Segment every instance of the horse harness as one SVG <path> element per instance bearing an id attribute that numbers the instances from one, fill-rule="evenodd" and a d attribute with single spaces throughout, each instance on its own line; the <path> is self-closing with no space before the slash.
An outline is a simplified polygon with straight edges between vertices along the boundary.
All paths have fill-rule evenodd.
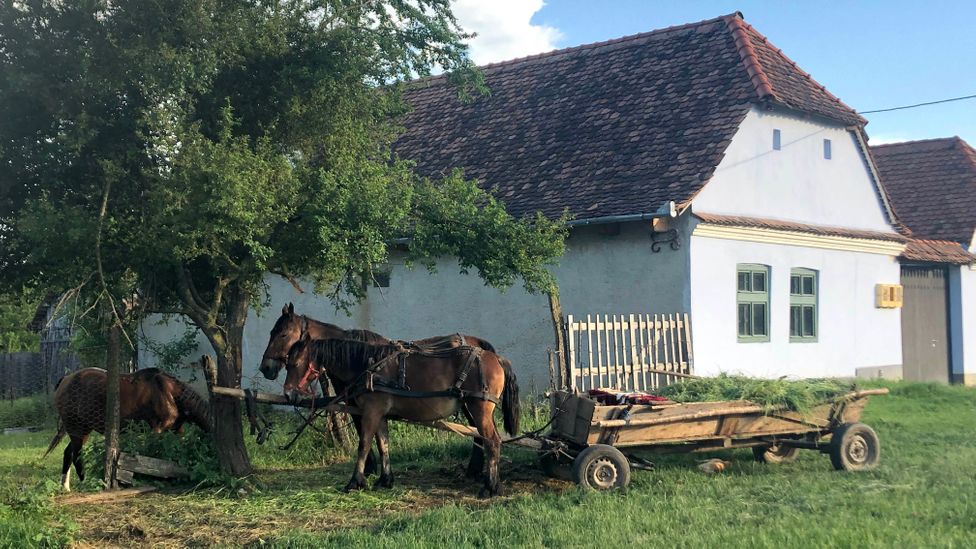
<path id="1" fill-rule="evenodd" d="M 501 404 L 499 398 L 490 393 L 482 359 L 483 349 L 469 345 L 461 334 L 456 334 L 460 341 L 460 345 L 446 344 L 426 346 L 421 346 L 411 342 L 398 341 L 393 343 L 397 348 L 396 352 L 370 365 L 364 374 L 362 383 L 356 384 L 356 389 L 351 390 L 348 399 L 369 392 L 380 392 L 407 398 L 426 398 L 447 397 L 459 399 L 473 399 L 489 401 L 497 405 Z M 467 354 L 457 379 L 451 388 L 439 391 L 418 391 L 410 389 L 406 382 L 407 370 L 407 358 L 414 354 L 438 358 L 448 357 L 460 351 Z M 481 383 L 480 390 L 471 391 L 462 388 L 469 376 L 476 363 Z M 391 360 L 397 360 L 397 377 L 393 381 L 376 373 Z M 308 378 L 308 372 L 317 368 L 309 368 L 305 374 Z"/>

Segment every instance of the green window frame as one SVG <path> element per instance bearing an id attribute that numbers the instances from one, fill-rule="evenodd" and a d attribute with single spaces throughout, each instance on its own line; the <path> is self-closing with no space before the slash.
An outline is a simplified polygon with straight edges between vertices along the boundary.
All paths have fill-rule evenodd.
<path id="1" fill-rule="evenodd" d="M 737 336 L 739 342 L 768 342 L 770 338 L 770 315 L 769 311 L 770 293 L 770 269 L 768 265 L 754 264 L 738 264 L 736 278 L 736 300 Z"/>
<path id="2" fill-rule="evenodd" d="M 818 338 L 818 272 L 814 270 L 805 268 L 795 268 L 791 270 L 790 285 L 790 342 L 816 342 Z"/>

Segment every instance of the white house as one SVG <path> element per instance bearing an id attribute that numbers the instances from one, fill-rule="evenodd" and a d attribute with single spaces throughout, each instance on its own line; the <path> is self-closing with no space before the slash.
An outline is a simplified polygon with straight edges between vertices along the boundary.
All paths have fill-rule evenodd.
<path id="1" fill-rule="evenodd" d="M 876 296 L 900 283 L 899 258 L 909 240 L 900 233 L 866 146 L 865 120 L 818 84 L 736 14 L 719 18 L 495 64 L 483 68 L 491 95 L 461 104 L 443 76 L 416 82 L 407 96 L 413 107 L 396 151 L 432 178 L 459 166 L 496 194 L 515 215 L 570 212 L 574 217 L 567 252 L 556 269 L 563 312 L 578 318 L 591 314 L 689 314 L 691 321 L 694 371 L 702 375 L 726 371 L 765 376 L 853 376 L 856 370 L 885 373 L 902 365 L 901 310 L 882 305 Z M 325 297 L 296 291 L 290 284 L 269 275 L 273 306 L 265 315 L 252 314 L 247 323 L 245 385 L 274 387 L 255 372 L 280 305 L 293 300 L 298 313 L 405 339 L 462 331 L 487 338 L 514 363 L 524 388 L 544 389 L 554 339 L 547 299 L 513 288 L 503 293 L 486 287 L 476 276 L 458 274 L 454 259 L 442 258 L 437 274 L 407 269 L 395 255 L 388 266 L 389 278 L 347 317 L 337 313 Z M 153 338 L 166 340 L 180 328 L 148 322 L 144 331 Z"/>

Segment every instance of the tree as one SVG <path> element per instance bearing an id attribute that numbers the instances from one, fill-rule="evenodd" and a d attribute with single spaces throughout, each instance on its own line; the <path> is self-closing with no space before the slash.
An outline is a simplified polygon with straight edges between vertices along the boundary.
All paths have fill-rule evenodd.
<path id="1" fill-rule="evenodd" d="M 406 111 L 401 92 L 409 79 L 439 68 L 449 71 L 462 101 L 483 90 L 447 0 L 261 0 L 54 1 L 29 0 L 4 6 L 0 24 L 0 189 L 11 208 L 0 212 L 0 238 L 6 246 L 0 264 L 9 279 L 82 284 L 104 270 L 106 280 L 131 278 L 144 310 L 185 315 L 208 339 L 217 357 L 218 384 L 238 387 L 242 370 L 242 338 L 248 310 L 266 302 L 264 275 L 272 272 L 292 280 L 311 279 L 341 307 L 360 299 L 373 266 L 386 260 L 392 245 L 402 246 L 411 260 L 432 269 L 436 256 L 454 255 L 462 271 L 474 270 L 491 286 L 504 288 L 520 280 L 529 291 L 547 291 L 554 283 L 546 268 L 563 250 L 563 220 L 515 219 L 490 195 L 457 171 L 440 180 L 419 178 L 391 149 L 398 133 L 397 117 Z M 239 402 L 222 399 L 214 402 L 215 435 L 222 465 L 230 474 L 246 474 L 251 468 L 243 443 Z M 101 262 L 90 260 L 96 239 L 101 238 Z M 103 224 L 98 222 L 102 201 L 108 205 Z"/>

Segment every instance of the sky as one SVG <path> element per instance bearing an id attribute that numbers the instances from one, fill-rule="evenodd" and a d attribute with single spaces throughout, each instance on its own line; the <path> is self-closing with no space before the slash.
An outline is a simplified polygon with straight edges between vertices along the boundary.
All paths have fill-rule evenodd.
<path id="1" fill-rule="evenodd" d="M 478 34 L 471 42 L 471 55 L 479 65 L 711 18 L 741 10 L 746 20 L 832 93 L 860 112 L 976 94 L 976 0 L 769 1 L 681 0 L 671 1 L 591 0 L 455 0 L 454 9 L 463 27 Z M 869 121 L 867 128 L 871 145 L 958 135 L 976 147 L 976 99 L 897 111 L 864 115 Z"/>

